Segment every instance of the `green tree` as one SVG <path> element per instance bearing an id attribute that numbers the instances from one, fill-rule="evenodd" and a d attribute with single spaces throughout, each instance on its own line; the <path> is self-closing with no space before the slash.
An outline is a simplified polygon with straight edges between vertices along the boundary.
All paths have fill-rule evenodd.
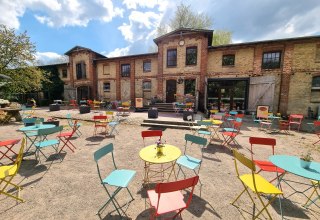
<path id="1" fill-rule="evenodd" d="M 221 30 L 217 30 L 213 32 L 213 36 L 212 45 L 215 46 L 228 44 L 232 43 L 232 33 L 229 31 Z"/>
<path id="2" fill-rule="evenodd" d="M 157 29 L 157 37 L 161 36 L 173 30 L 181 28 L 207 29 L 211 29 L 213 25 L 213 22 L 211 17 L 204 13 L 197 13 L 192 10 L 190 5 L 185 5 L 182 3 L 178 5 L 173 18 L 172 18 L 168 24 L 162 22 Z M 232 42 L 232 33 L 228 31 L 224 30 L 217 30 L 213 32 L 213 45 L 218 45 L 227 44 Z"/>
<path id="3" fill-rule="evenodd" d="M 4 79 L 0 79 L 1 80 L 7 80 L 7 83 L 0 87 L 3 94 L 20 93 L 25 93 L 33 91 L 37 91 L 41 89 L 41 84 L 45 79 L 42 72 L 39 68 L 35 67 L 36 62 L 35 51 L 36 53 L 35 45 L 31 42 L 29 37 L 26 32 L 19 34 L 15 33 L 14 29 L 9 29 L 4 25 L 0 25 L 0 74 L 11 77 L 11 80 Z"/>

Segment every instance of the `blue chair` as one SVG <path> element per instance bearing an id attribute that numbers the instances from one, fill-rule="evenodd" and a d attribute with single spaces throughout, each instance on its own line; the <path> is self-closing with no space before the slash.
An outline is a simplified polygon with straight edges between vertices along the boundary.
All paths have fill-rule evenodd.
<path id="1" fill-rule="evenodd" d="M 68 122 L 68 124 L 72 130 L 74 127 L 74 123 L 73 121 L 70 113 L 69 112 L 66 116 L 66 118 Z M 82 125 L 81 123 L 77 123 L 77 128 L 76 133 L 78 136 L 79 137 L 81 137 L 79 136 L 83 134 L 81 132 L 79 129 Z"/>
<path id="2" fill-rule="evenodd" d="M 34 144 L 37 139 L 38 135 L 38 132 L 36 131 L 29 131 L 31 132 L 26 132 L 24 133 L 26 137 L 26 145 L 28 146 L 25 152 L 28 153 L 30 149 Z M 34 118 L 23 118 L 22 121 L 24 124 L 24 126 L 30 126 L 34 125 L 37 119 L 36 117 Z M 42 124 L 44 122 L 44 118 L 38 118 Z M 31 143 L 28 145 L 27 141 L 29 140 Z"/>
<path id="3" fill-rule="evenodd" d="M 59 148 L 60 141 L 58 138 L 52 139 L 48 139 L 47 137 L 48 135 L 60 132 L 63 130 L 63 126 L 62 126 L 51 127 L 53 128 L 39 129 L 38 132 L 38 136 L 40 137 L 40 141 L 34 144 L 36 148 L 35 156 L 37 161 L 41 162 L 40 159 L 40 152 L 47 160 L 48 158 L 42 151 L 42 149 L 49 147 L 51 147 L 55 150 L 57 155 L 59 155 L 61 162 L 62 160 L 62 159 L 58 151 L 58 146 Z"/>
<path id="4" fill-rule="evenodd" d="M 198 135 L 202 135 L 204 138 L 207 134 L 209 137 L 211 141 L 211 139 L 212 131 L 211 133 L 210 128 L 212 126 L 212 122 L 210 121 L 197 121 L 197 125 L 199 128 L 198 132 L 197 130 Z"/>
<path id="5" fill-rule="evenodd" d="M 202 163 L 203 149 L 207 144 L 207 139 L 202 137 L 197 136 L 188 134 L 185 134 L 185 143 L 184 154 L 178 158 L 176 163 L 179 167 L 178 173 L 177 174 L 177 178 L 178 176 L 180 171 L 184 174 L 184 178 L 186 175 L 182 168 L 183 167 L 193 171 L 196 175 L 199 175 L 201 164 Z M 194 143 L 194 146 L 198 146 L 201 152 L 201 159 L 196 158 L 191 156 L 187 154 L 187 149 L 191 147 Z M 202 186 L 200 179 L 199 181 Z"/>
<path id="6" fill-rule="evenodd" d="M 134 200 L 130 191 L 129 192 L 128 186 L 135 175 L 137 171 L 122 169 L 118 169 L 115 163 L 113 152 L 113 143 L 111 143 L 107 145 L 98 150 L 94 153 L 94 159 L 96 163 L 99 177 L 101 182 L 109 197 L 109 198 L 105 204 L 100 208 L 97 214 L 98 214 L 101 218 L 100 213 L 111 201 L 119 215 L 120 216 L 122 217 L 120 210 L 121 210 L 123 214 L 127 217 L 126 213 L 124 212 L 122 208 L 119 204 L 115 197 L 121 190 L 121 189 L 126 188 L 131 198 L 131 200 L 127 203 L 129 203 Z M 99 160 L 109 154 L 111 154 L 114 168 L 108 176 L 104 178 L 101 173 L 99 165 Z M 116 187 L 116 191 L 115 189 L 112 193 L 108 191 L 107 185 L 111 186 Z"/>

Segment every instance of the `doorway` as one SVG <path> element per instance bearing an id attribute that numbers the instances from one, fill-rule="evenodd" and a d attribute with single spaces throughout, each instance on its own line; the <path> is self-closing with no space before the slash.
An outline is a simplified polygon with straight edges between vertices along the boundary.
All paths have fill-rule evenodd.
<path id="1" fill-rule="evenodd" d="M 233 110 L 240 110 L 244 111 L 247 109 L 248 97 L 248 80 L 247 79 L 237 80 L 208 80 L 208 98 L 207 102 L 208 104 L 207 109 L 215 109 L 221 112 L 227 112 Z"/>
<path id="2" fill-rule="evenodd" d="M 80 100 L 87 99 L 91 99 L 90 94 L 90 87 L 88 86 L 81 86 L 77 88 L 77 98 L 78 102 Z"/>
<path id="3" fill-rule="evenodd" d="M 169 103 L 175 102 L 176 86 L 176 80 L 167 80 L 166 83 L 166 102 Z"/>

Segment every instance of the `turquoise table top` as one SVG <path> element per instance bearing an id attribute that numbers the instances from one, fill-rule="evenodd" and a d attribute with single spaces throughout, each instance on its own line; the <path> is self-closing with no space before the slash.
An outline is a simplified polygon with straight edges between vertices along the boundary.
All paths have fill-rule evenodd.
<path id="1" fill-rule="evenodd" d="M 300 164 L 300 158 L 295 156 L 279 155 L 274 155 L 269 157 L 269 160 L 275 165 L 293 174 L 306 178 L 318 181 L 320 181 L 320 163 L 312 161 L 309 168 L 302 168 Z"/>
<path id="2" fill-rule="evenodd" d="M 27 126 L 20 128 L 19 127 L 19 131 L 24 131 L 22 132 L 29 131 L 36 131 L 40 129 L 52 128 L 56 126 L 53 124 L 42 124 L 37 127 L 35 125 L 33 126 Z"/>
<path id="3" fill-rule="evenodd" d="M 231 115 L 235 115 L 239 113 L 236 111 L 230 111 L 229 114 Z"/>

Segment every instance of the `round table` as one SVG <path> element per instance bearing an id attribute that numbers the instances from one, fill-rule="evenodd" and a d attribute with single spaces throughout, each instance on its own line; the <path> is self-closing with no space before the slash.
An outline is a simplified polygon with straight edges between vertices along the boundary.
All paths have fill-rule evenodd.
<path id="1" fill-rule="evenodd" d="M 8 107 L 6 108 L 0 108 L 0 110 L 3 110 L 4 112 L 8 112 L 7 113 L 10 117 L 10 118 L 14 117 L 17 122 L 20 121 L 22 121 L 22 118 L 20 114 L 21 108 L 12 108 Z"/>
<path id="2" fill-rule="evenodd" d="M 162 182 L 165 178 L 166 171 L 168 171 L 168 175 L 167 180 L 168 181 L 173 172 L 176 177 L 174 167 L 177 159 L 181 156 L 181 151 L 179 148 L 169 144 L 164 144 L 164 146 L 162 150 L 163 154 L 159 156 L 158 154 L 157 156 L 157 151 L 156 144 L 155 144 L 145 147 L 139 151 L 139 155 L 141 159 L 145 162 L 144 171 L 144 181 L 143 179 L 144 184 L 147 184 L 151 182 Z M 158 169 L 153 169 L 154 165 L 159 165 Z"/>

